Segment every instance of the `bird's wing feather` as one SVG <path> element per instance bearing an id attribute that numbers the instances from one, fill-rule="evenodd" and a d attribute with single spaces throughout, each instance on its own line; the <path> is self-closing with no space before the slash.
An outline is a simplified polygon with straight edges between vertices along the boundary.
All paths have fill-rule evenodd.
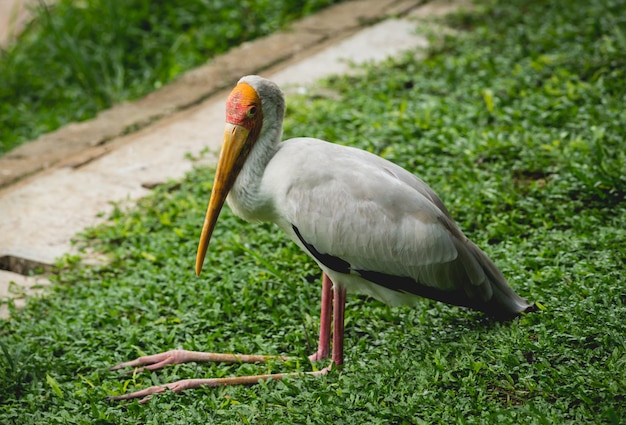
<path id="1" fill-rule="evenodd" d="M 289 182 L 273 188 L 284 230 L 292 234 L 287 226 L 294 226 L 302 239 L 320 253 L 336 257 L 348 263 L 352 270 L 364 270 L 395 276 L 410 277 L 421 284 L 443 290 L 458 289 L 461 283 L 482 286 L 486 283 L 484 272 L 466 246 L 466 240 L 437 196 L 420 180 L 400 167 L 381 158 L 363 151 L 311 139 L 294 139 L 284 143 L 266 170 L 267 180 Z"/>

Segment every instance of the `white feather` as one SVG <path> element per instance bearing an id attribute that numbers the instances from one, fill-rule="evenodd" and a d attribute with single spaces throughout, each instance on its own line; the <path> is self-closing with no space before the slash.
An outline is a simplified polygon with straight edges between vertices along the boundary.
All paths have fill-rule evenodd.
<path id="1" fill-rule="evenodd" d="M 280 144 L 284 106 L 282 94 L 276 85 L 259 77 L 242 78 L 256 89 L 263 103 L 263 128 L 227 200 L 235 213 L 248 220 L 273 221 L 306 252 L 311 254 L 291 227 L 297 228 L 303 240 L 320 253 L 339 258 L 350 265 L 351 273 L 338 273 L 315 259 L 334 283 L 350 290 L 368 294 L 390 304 L 414 303 L 414 295 L 388 289 L 359 277 L 358 269 L 414 280 L 418 284 L 446 292 L 455 292 L 468 300 L 467 304 L 506 315 L 524 310 L 529 305 L 510 288 L 504 277 L 486 255 L 464 236 L 437 195 L 421 180 L 395 164 L 365 151 L 310 138 L 290 139 Z"/>

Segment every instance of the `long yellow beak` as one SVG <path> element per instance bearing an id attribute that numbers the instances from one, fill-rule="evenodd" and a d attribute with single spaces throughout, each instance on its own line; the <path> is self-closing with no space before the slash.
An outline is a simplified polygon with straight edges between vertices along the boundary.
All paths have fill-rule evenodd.
<path id="1" fill-rule="evenodd" d="M 218 217 L 228 194 L 234 183 L 252 146 L 248 141 L 249 130 L 242 126 L 233 124 L 227 123 L 225 128 L 224 139 L 217 167 L 211 195 L 208 206 L 198 248 L 195 269 L 196 275 L 200 275 L 208 246 Z"/>

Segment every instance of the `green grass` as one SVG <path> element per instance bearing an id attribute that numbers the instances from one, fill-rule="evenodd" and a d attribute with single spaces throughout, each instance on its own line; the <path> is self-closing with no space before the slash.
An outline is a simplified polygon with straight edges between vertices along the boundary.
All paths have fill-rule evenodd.
<path id="1" fill-rule="evenodd" d="M 340 0 L 223 0 L 217 1 L 195 0 L 157 1 L 143 0 L 90 0 L 86 1 L 58 0 L 50 10 L 40 7 L 36 11 L 36 18 L 15 44 L 0 52 L 0 154 L 70 122 L 92 118 L 101 110 L 123 101 L 135 99 L 151 92 L 174 79 L 183 72 L 206 62 L 217 55 L 240 43 L 271 33 L 300 17 Z"/>
<path id="2" fill-rule="evenodd" d="M 241 387 L 208 389 L 156 396 L 148 405 L 106 402 L 103 397 L 182 378 L 227 376 L 272 371 L 310 370 L 306 358 L 316 345 L 320 273 L 316 266 L 270 224 L 244 224 L 225 209 L 216 229 L 202 278 L 193 276 L 195 250 L 212 179 L 211 170 L 197 169 L 180 182 L 161 187 L 131 211 L 115 211 L 110 224 L 88 232 L 83 242 L 112 256 L 112 265 L 82 268 L 73 258 L 65 258 L 51 294 L 0 323 L 0 422 L 22 424 L 182 423 L 186 424 L 259 423 L 353 424 L 358 423 L 403 424 L 619 424 L 626 415 L 626 289 L 623 271 L 626 259 L 625 109 L 626 2 L 620 1 L 581 2 L 572 8 L 569 1 L 505 0 L 480 7 L 474 14 L 453 17 L 449 22 L 467 33 L 438 43 L 424 61 L 408 56 L 368 69 L 361 77 L 337 77 L 325 83 L 339 98 L 290 97 L 285 136 L 312 135 L 374 151 L 421 175 L 442 197 L 467 234 L 493 258 L 519 293 L 541 304 L 543 309 L 505 324 L 494 323 L 478 313 L 425 300 L 417 308 L 392 308 L 367 298 L 350 296 L 347 308 L 346 365 L 342 373 Z M 302 361 L 284 365 L 179 365 L 158 372 L 126 376 L 106 370 L 116 362 L 176 347 L 198 350 L 298 355 Z"/>

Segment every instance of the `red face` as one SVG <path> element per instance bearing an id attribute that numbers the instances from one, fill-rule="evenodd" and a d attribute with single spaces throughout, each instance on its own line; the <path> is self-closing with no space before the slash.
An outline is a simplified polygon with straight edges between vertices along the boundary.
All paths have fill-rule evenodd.
<path id="1" fill-rule="evenodd" d="M 226 122 L 232 124 L 239 125 L 252 132 L 256 122 L 261 122 L 261 103 L 257 93 L 248 83 L 239 83 L 232 91 L 226 103 Z"/>

